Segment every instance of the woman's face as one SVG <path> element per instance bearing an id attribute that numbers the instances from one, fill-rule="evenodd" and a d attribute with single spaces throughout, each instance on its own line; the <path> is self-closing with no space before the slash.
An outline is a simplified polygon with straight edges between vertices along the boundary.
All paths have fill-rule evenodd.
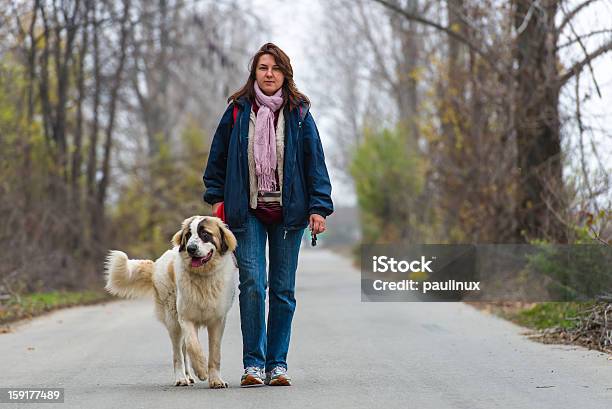
<path id="1" fill-rule="evenodd" d="M 256 80 L 259 87 L 266 95 L 270 96 L 277 92 L 282 86 L 284 82 L 284 74 L 282 73 L 273 56 L 269 54 L 262 54 L 259 58 L 256 68 Z"/>

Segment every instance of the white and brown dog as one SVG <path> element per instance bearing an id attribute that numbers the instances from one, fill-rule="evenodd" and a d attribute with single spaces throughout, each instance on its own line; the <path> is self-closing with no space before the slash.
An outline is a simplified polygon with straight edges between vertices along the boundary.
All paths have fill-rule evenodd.
<path id="1" fill-rule="evenodd" d="M 154 295 L 157 318 L 166 326 L 172 342 L 175 385 L 185 386 L 195 382 L 189 366 L 188 358 L 197 377 L 203 381 L 207 379 L 211 388 L 225 388 L 229 385 L 220 377 L 220 365 L 221 343 L 227 315 L 235 297 L 237 269 L 233 252 L 237 245 L 236 238 L 219 217 L 194 216 L 184 220 L 181 230 L 172 237 L 173 248 L 167 251 L 154 262 L 150 260 L 129 260 L 126 254 L 120 251 L 111 251 L 107 258 L 105 274 L 107 279 L 106 290 L 112 294 L 128 298 L 145 295 Z M 209 359 L 208 364 L 198 339 L 199 327 L 208 327 Z"/>

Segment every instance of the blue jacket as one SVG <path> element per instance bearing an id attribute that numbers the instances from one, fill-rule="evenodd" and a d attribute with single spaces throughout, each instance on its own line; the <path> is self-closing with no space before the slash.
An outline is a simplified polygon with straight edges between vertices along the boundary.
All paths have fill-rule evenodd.
<path id="1" fill-rule="evenodd" d="M 315 213 L 325 217 L 334 211 L 331 196 L 331 185 L 326 166 L 324 154 L 316 124 L 309 110 L 309 105 L 303 102 L 300 109 L 296 108 L 289 112 L 288 103 L 283 110 L 285 117 L 285 145 L 283 175 L 282 209 L 284 230 L 302 229 L 308 226 L 310 214 Z M 236 122 L 233 127 L 233 103 L 229 105 L 222 117 L 213 138 L 206 168 L 203 177 L 205 188 L 203 198 L 207 203 L 212 204 L 223 201 L 226 222 L 230 229 L 235 232 L 244 231 L 249 203 L 248 144 L 248 134 L 251 103 L 245 96 L 236 101 L 239 107 Z"/>

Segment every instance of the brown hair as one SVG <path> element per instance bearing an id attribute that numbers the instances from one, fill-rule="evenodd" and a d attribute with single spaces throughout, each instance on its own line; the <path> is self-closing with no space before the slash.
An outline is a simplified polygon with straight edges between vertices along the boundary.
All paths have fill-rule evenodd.
<path id="1" fill-rule="evenodd" d="M 246 83 L 243 87 L 228 98 L 228 103 L 234 101 L 243 96 L 248 97 L 252 102 L 255 98 L 254 85 L 256 81 L 256 68 L 260 57 L 265 54 L 272 55 L 284 76 L 283 93 L 284 105 L 288 102 L 290 109 L 297 107 L 301 99 L 309 104 L 310 102 L 308 98 L 298 90 L 293 79 L 293 70 L 289 58 L 286 53 L 273 43 L 266 43 L 261 47 L 253 57 L 250 64 L 250 73 Z"/>

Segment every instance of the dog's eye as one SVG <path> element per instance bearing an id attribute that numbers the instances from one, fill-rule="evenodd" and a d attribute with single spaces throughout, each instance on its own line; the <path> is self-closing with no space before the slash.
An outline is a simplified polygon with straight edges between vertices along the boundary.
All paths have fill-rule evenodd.
<path id="1" fill-rule="evenodd" d="M 185 240 L 189 240 L 189 239 L 191 236 L 191 232 L 188 232 L 185 236 Z"/>
<path id="2" fill-rule="evenodd" d="M 198 233 L 200 237 L 203 240 L 210 240 L 211 236 L 211 234 L 202 227 L 202 228 L 199 229 Z"/>

